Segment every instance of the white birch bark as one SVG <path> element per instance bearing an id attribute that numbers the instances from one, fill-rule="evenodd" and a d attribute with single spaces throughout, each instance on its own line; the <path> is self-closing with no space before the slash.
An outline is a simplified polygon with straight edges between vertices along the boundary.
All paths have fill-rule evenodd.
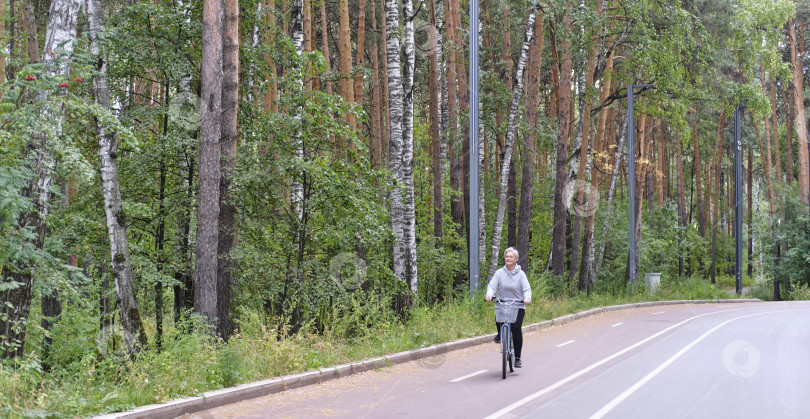
<path id="1" fill-rule="evenodd" d="M 509 167 L 511 160 L 515 136 L 520 99 L 522 94 L 524 79 L 523 74 L 527 60 L 529 48 L 533 35 L 537 6 L 534 6 L 529 16 L 516 72 L 515 81 L 510 104 L 510 110 L 508 118 L 507 133 L 504 156 L 502 160 L 499 201 L 493 232 L 493 238 L 487 280 L 491 279 L 494 274 L 498 264 L 503 222 L 507 198 L 507 188 L 509 173 Z"/>
<path id="2" fill-rule="evenodd" d="M 479 223 L 479 246 L 478 253 L 480 262 L 486 265 L 487 261 L 486 256 L 486 228 L 485 185 L 481 178 L 484 172 L 485 158 L 485 133 L 484 124 L 480 121 L 484 121 L 483 111 L 484 107 L 479 94 L 479 102 L 478 106 L 479 112 L 479 138 L 478 147 L 479 145 L 478 156 L 479 192 L 478 209 L 479 215 L 478 219 Z M 483 45 L 483 24 L 479 19 L 478 38 L 479 45 Z"/>
<path id="3" fill-rule="evenodd" d="M 46 232 L 46 220 L 50 212 L 51 191 L 56 166 L 56 162 L 51 149 L 61 136 L 64 104 L 59 100 L 52 100 L 51 90 L 44 89 L 37 93 L 37 102 L 42 105 L 39 116 L 40 125 L 33 130 L 28 146 L 27 165 L 33 175 L 22 190 L 21 195 L 31 200 L 34 210 L 23 213 L 18 219 L 19 230 L 33 229 L 33 247 L 43 250 Z M 49 78 L 68 77 L 70 69 L 70 61 L 72 57 L 81 0 L 53 0 L 50 5 L 43 58 L 43 77 Z M 11 343 L 13 347 L 3 347 L 0 351 L 0 357 L 11 357 L 21 355 L 25 344 L 25 325 L 28 319 L 33 293 L 33 273 L 35 266 L 23 265 L 9 271 L 7 276 L 21 285 L 1 293 L 3 304 L 0 308 L 0 341 Z"/>
<path id="4" fill-rule="evenodd" d="M 394 248 L 394 273 L 409 286 L 412 292 L 417 293 L 417 277 L 413 172 L 413 76 L 415 57 L 413 20 L 409 18 L 412 14 L 412 5 L 410 0 L 404 0 L 403 8 L 405 22 L 402 34 L 404 45 L 404 67 L 400 59 L 401 50 L 399 20 L 399 13 L 396 0 L 386 0 L 386 41 L 390 131 L 389 146 L 389 164 L 396 181 L 396 185 L 392 194 L 392 229 L 395 237 Z"/>
<path id="5" fill-rule="evenodd" d="M 146 336 L 140 316 L 139 307 L 136 299 L 131 270 L 127 237 L 126 218 L 121 205 L 122 201 L 116 161 L 117 157 L 117 139 L 114 133 L 106 129 L 100 121 L 96 121 L 96 131 L 99 148 L 100 171 L 107 228 L 109 239 L 111 261 L 116 293 L 127 351 L 131 354 L 141 349 L 146 343 Z M 87 13 L 90 32 L 91 52 L 97 59 L 97 73 L 93 78 L 93 93 L 95 102 L 105 110 L 110 111 L 109 91 L 106 73 L 106 58 L 99 56 L 98 35 L 104 31 L 97 0 L 87 0 Z"/>
<path id="6" fill-rule="evenodd" d="M 291 22 L 292 38 L 298 57 L 300 57 L 304 50 L 304 4 L 303 0 L 292 0 Z M 303 217 L 303 186 L 298 178 L 293 177 L 290 182 L 290 201 L 292 211 L 296 216 L 299 223 Z M 299 159 L 303 159 L 304 154 L 300 131 L 303 109 L 296 108 L 293 115 L 295 126 L 291 140 L 295 148 L 296 155 Z M 291 70 L 297 72 L 296 88 L 303 94 L 303 70 L 298 66 Z"/>
<path id="7" fill-rule="evenodd" d="M 609 184 L 608 195 L 606 203 L 606 215 L 605 220 L 609 220 L 612 210 L 611 202 L 614 196 L 617 179 L 622 158 L 625 152 L 625 145 L 627 130 L 628 129 L 627 118 L 625 120 L 620 138 L 619 143 L 614 155 L 614 165 L 611 180 Z M 602 226 L 600 236 L 603 239 L 600 248 L 594 267 L 594 273 L 592 277 L 595 280 L 601 266 L 603 260 L 606 243 L 604 239 L 605 231 L 607 227 L 607 221 L 605 221 Z"/>

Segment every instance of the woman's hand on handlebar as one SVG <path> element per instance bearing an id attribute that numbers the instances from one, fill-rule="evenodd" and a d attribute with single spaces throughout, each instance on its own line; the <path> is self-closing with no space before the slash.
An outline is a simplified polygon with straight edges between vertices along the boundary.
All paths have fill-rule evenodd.
<path id="1" fill-rule="evenodd" d="M 529 299 L 525 299 L 524 302 L 524 304 L 529 305 L 527 304 L 531 304 L 531 300 Z"/>
<path id="2" fill-rule="evenodd" d="M 485 299 L 486 302 L 490 302 L 492 301 L 492 297 L 490 296 L 486 296 Z"/>

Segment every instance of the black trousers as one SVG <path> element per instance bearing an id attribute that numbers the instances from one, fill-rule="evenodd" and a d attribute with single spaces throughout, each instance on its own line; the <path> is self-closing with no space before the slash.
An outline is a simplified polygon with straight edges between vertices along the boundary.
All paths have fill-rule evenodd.
<path id="1" fill-rule="evenodd" d="M 520 358 L 521 356 L 523 340 L 522 331 L 522 325 L 525 313 L 525 309 L 521 308 L 518 311 L 517 317 L 515 322 L 510 324 L 511 334 L 512 334 L 515 353 L 516 358 Z M 496 322 L 497 328 L 497 333 L 500 334 L 500 330 L 503 323 Z"/>

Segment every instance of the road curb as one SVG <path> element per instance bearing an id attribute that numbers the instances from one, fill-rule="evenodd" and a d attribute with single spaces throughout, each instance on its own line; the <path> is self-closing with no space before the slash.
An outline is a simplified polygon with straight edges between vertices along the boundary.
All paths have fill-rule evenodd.
<path id="1" fill-rule="evenodd" d="M 281 392 L 291 389 L 317 384 L 363 372 L 387 367 L 408 362 L 421 360 L 492 341 L 492 333 L 483 336 L 479 336 L 374 358 L 312 371 L 249 383 L 223 389 L 208 391 L 199 396 L 184 398 L 163 403 L 144 406 L 123 412 L 114 413 L 95 417 L 101 419 L 126 418 L 130 419 L 141 418 L 173 418 L 178 416 L 202 411 L 241 401 Z M 579 319 L 602 313 L 643 307 L 688 304 L 733 303 L 743 303 L 762 302 L 758 299 L 736 299 L 734 300 L 684 300 L 645 302 L 595 308 L 524 326 L 523 331 L 541 330 L 556 325 L 566 324 Z"/>

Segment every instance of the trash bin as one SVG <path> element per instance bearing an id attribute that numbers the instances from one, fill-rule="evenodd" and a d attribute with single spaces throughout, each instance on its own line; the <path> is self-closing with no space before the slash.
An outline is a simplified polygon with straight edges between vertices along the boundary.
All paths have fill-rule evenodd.
<path id="1" fill-rule="evenodd" d="M 656 292 L 660 285 L 661 273 L 645 273 L 645 285 L 650 294 L 654 294 Z"/>

